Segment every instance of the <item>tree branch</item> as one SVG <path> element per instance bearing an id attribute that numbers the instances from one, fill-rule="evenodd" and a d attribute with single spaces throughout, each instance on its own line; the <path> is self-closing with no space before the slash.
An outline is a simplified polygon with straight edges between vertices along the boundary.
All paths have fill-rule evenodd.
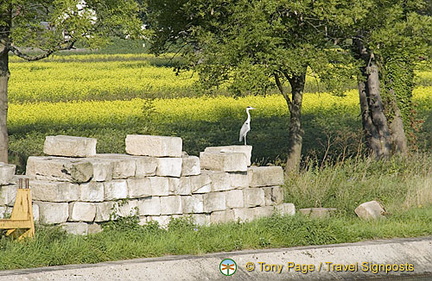
<path id="1" fill-rule="evenodd" d="M 274 77 L 275 77 L 276 84 L 279 90 L 285 99 L 288 104 L 290 112 L 291 112 L 292 105 L 292 101 L 291 100 L 284 90 L 278 74 L 276 73 L 274 73 Z"/>
<path id="2" fill-rule="evenodd" d="M 28 61 L 35 61 L 43 59 L 48 57 L 55 52 L 63 50 L 68 50 L 72 49 L 74 44 L 76 43 L 76 39 L 69 42 L 63 42 L 59 44 L 53 48 L 48 50 L 44 50 L 43 49 L 44 53 L 39 55 L 33 56 L 31 56 L 25 53 L 20 50 L 16 46 L 12 45 L 11 44 L 9 48 L 11 52 L 19 57 Z"/>

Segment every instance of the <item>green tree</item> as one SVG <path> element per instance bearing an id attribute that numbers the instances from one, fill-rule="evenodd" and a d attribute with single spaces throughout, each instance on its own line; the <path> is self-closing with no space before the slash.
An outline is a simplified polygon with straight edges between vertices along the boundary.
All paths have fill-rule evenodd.
<path id="1" fill-rule="evenodd" d="M 409 116 L 411 112 L 411 101 L 414 84 L 414 67 L 419 58 L 427 54 L 427 50 L 431 45 L 432 17 L 426 13 L 431 9 L 431 1 L 415 0 L 410 1 L 400 0 L 388 1 L 372 0 L 367 2 L 369 7 L 365 12 L 364 17 L 353 26 L 352 33 L 353 42 L 352 49 L 354 56 L 361 61 L 361 74 L 358 78 L 361 114 L 367 144 L 371 151 L 372 155 L 378 158 L 386 158 L 396 152 L 407 154 L 408 147 L 405 128 L 409 127 Z"/>
<path id="2" fill-rule="evenodd" d="M 114 0 L 14 0 L 1 0 L 0 5 L 0 162 L 8 162 L 8 142 L 7 123 L 8 101 L 8 81 L 10 76 L 9 65 L 9 54 L 12 53 L 23 59 L 31 61 L 45 58 L 57 51 L 72 49 L 77 42 L 87 47 L 97 47 L 108 42 L 111 36 L 138 36 L 141 32 L 141 22 L 138 16 L 139 5 L 133 0 L 118 1 Z M 37 52 L 32 54 L 31 50 L 37 50 Z"/>
<path id="3" fill-rule="evenodd" d="M 309 68 L 320 76 L 324 80 L 335 82 L 334 76 L 349 77 L 354 68 L 345 66 L 353 63 L 347 52 L 341 52 L 334 48 L 334 38 L 330 37 L 327 31 L 332 26 L 348 26 L 354 23 L 351 14 L 362 14 L 361 4 L 344 3 L 347 1 L 324 1 L 314 0 L 292 1 L 266 0 L 258 1 L 240 0 L 234 1 L 212 0 L 184 0 L 179 2 L 170 0 L 149 0 L 148 20 L 154 32 L 153 48 L 154 52 L 163 52 L 174 43 L 187 60 L 189 67 L 198 71 L 201 82 L 207 86 L 218 86 L 224 83 L 228 84 L 231 91 L 238 95 L 248 92 L 256 94 L 265 94 L 270 88 L 277 88 L 285 99 L 290 113 L 288 148 L 288 156 L 286 168 L 288 172 L 297 170 L 301 159 L 303 131 L 301 120 L 302 101 L 306 74 Z"/>

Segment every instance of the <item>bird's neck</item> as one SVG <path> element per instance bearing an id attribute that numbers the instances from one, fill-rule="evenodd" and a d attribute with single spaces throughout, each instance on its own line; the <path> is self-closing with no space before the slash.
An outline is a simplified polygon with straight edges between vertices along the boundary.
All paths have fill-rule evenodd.
<path id="1" fill-rule="evenodd" d="M 249 111 L 249 109 L 247 109 L 246 111 L 247 113 L 247 117 L 248 115 L 246 122 L 250 122 L 251 117 Z"/>

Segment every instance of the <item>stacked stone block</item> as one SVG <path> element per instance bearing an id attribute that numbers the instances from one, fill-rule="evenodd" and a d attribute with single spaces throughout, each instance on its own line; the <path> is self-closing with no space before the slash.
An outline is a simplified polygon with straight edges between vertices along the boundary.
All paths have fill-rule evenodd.
<path id="1" fill-rule="evenodd" d="M 187 215 L 199 224 L 219 223 L 238 220 L 244 221 L 277 213 L 286 214 L 294 214 L 294 204 L 283 204 L 283 194 L 281 186 L 283 182 L 283 172 L 281 167 L 272 166 L 260 167 L 250 167 L 251 146 L 232 146 L 208 148 L 197 157 L 185 155 L 182 151 L 182 138 L 171 137 L 136 135 L 127 135 L 126 140 L 126 154 L 96 154 L 96 139 L 61 136 L 47 137 L 44 151 L 54 155 L 29 157 L 26 171 L 32 190 L 34 205 L 38 215 L 36 220 L 43 224 L 61 224 L 69 233 L 84 234 L 100 231 L 100 224 L 120 216 L 139 215 L 142 223 L 157 221 L 162 225 L 166 225 L 170 219 Z M 66 149 L 70 144 L 71 150 Z"/>

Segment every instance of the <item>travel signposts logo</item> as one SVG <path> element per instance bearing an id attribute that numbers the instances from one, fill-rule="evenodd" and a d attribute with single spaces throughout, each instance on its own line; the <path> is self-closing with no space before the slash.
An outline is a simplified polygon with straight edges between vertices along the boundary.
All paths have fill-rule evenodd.
<path id="1" fill-rule="evenodd" d="M 227 258 L 227 259 L 222 260 L 220 264 L 219 265 L 219 269 L 222 274 L 226 276 L 230 276 L 234 274 L 237 270 L 237 265 L 235 261 L 231 259 Z"/>

